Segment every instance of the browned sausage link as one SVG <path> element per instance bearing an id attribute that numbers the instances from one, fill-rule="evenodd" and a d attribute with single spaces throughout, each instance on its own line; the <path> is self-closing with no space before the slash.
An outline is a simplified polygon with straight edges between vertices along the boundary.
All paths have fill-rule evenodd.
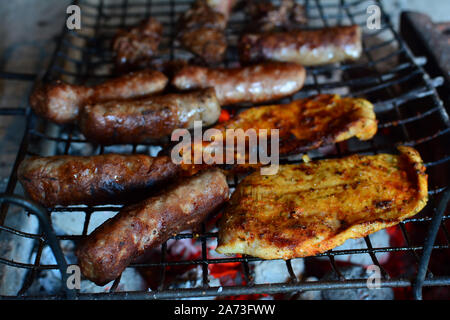
<path id="1" fill-rule="evenodd" d="M 125 67 L 132 67 L 132 68 L 141 66 L 145 67 L 156 53 L 162 36 L 163 30 L 162 24 L 153 18 L 149 18 L 141 22 L 139 25 L 132 28 L 119 30 L 114 38 L 112 47 L 116 55 L 116 65 L 120 68 Z"/>
<path id="2" fill-rule="evenodd" d="M 346 26 L 327 28 L 315 30 L 307 30 L 284 32 L 273 32 L 258 34 L 246 34 L 241 37 L 238 45 L 241 62 L 245 63 L 265 60 L 284 61 L 295 62 L 306 66 L 310 66 L 359 59 L 362 50 L 361 39 L 361 31 L 358 25 Z"/>
<path id="3" fill-rule="evenodd" d="M 220 104 L 227 105 L 247 102 L 254 103 L 266 102 L 291 95 L 301 89 L 304 83 L 305 77 L 305 69 L 300 65 L 294 63 L 272 62 L 259 64 L 245 67 L 226 69 L 210 69 L 198 66 L 188 66 L 183 68 L 176 74 L 172 80 L 172 84 L 179 89 L 183 90 L 199 88 L 214 87 Z"/>
<path id="4" fill-rule="evenodd" d="M 165 87 L 168 81 L 167 77 L 162 72 L 151 70 L 144 70 L 119 77 L 91 87 L 67 84 L 60 81 L 54 83 L 41 85 L 35 89 L 30 98 L 30 103 L 36 113 L 48 119 L 57 123 L 68 123 L 76 121 L 79 113 L 80 108 L 89 102 L 97 102 L 115 99 L 125 99 L 139 97 L 162 91 Z"/>
<path id="5" fill-rule="evenodd" d="M 107 154 L 87 157 L 73 156 L 34 157 L 27 159 L 20 164 L 18 171 L 18 177 L 24 188 L 32 199 L 47 207 L 52 207 L 56 205 L 67 205 L 82 204 L 91 205 L 126 202 L 149 194 L 149 187 L 168 181 L 179 173 L 180 169 L 171 161 L 170 157 L 152 157 L 145 155 L 130 155 Z"/>
<path id="6" fill-rule="evenodd" d="M 178 128 L 192 129 L 196 120 L 207 126 L 215 123 L 220 115 L 220 107 L 213 88 L 180 94 L 170 94 L 129 101 L 112 101 L 85 106 L 80 115 L 80 129 L 88 140 L 105 145 L 150 142 L 170 135 L 172 131 Z"/>
<path id="7" fill-rule="evenodd" d="M 208 0 L 206 1 L 208 5 L 208 6 L 214 10 L 215 11 L 219 12 L 224 15 L 225 19 L 227 20 L 230 15 L 233 8 L 236 4 L 237 0 Z"/>
<path id="8" fill-rule="evenodd" d="M 108 220 L 87 237 L 76 250 L 79 265 L 84 276 L 99 285 L 103 285 L 118 277 L 128 265 L 147 250 L 157 246 L 179 232 L 197 225 L 228 199 L 228 186 L 224 175 L 218 169 L 207 171 L 183 181 L 160 195 L 152 197 L 137 204 L 123 208 L 116 216 Z"/>

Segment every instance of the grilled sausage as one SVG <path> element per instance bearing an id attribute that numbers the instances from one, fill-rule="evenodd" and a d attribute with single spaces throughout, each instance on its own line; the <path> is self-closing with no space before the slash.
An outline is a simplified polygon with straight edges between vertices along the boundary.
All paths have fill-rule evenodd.
<path id="1" fill-rule="evenodd" d="M 294 63 L 272 62 L 259 64 L 245 67 L 226 69 L 210 69 L 198 66 L 187 66 L 180 70 L 172 79 L 172 84 L 179 89 L 183 90 L 210 87 L 214 87 L 216 92 L 217 97 L 221 105 L 228 105 L 247 102 L 254 103 L 266 102 L 291 95 L 301 89 L 304 83 L 305 77 L 305 69 L 300 65 Z"/>
<path id="2" fill-rule="evenodd" d="M 220 107 L 213 88 L 180 94 L 170 94 L 129 101 L 112 101 L 85 106 L 80 116 L 80 128 L 86 138 L 97 143 L 107 145 L 114 144 L 141 143 L 163 138 L 170 135 L 174 129 L 181 128 L 193 129 L 195 120 L 201 120 L 204 125 L 210 125 L 216 122 L 220 115 Z"/>
<path id="3" fill-rule="evenodd" d="M 124 208 L 114 217 L 108 220 L 87 237 L 76 250 L 79 265 L 84 276 L 99 285 L 103 285 L 118 277 L 128 265 L 147 250 L 157 246 L 179 232 L 199 224 L 212 212 L 228 199 L 228 186 L 224 175 L 218 169 L 206 171 L 181 182 L 165 192 L 136 204 Z"/>
<path id="4" fill-rule="evenodd" d="M 171 161 L 170 157 L 164 156 L 154 158 L 146 155 L 130 155 L 106 154 L 86 157 L 73 156 L 34 157 L 27 159 L 20 164 L 18 171 L 18 177 L 24 188 L 32 199 L 47 207 L 52 207 L 56 205 L 73 205 L 78 204 L 95 205 L 109 203 L 118 203 L 125 202 L 148 195 L 149 187 L 166 182 L 177 175 L 180 169 Z"/>
<path id="5" fill-rule="evenodd" d="M 149 18 L 141 22 L 138 26 L 128 29 L 119 30 L 114 39 L 112 47 L 115 54 L 115 59 L 116 66 L 120 69 L 131 67 L 132 68 L 141 66 L 142 67 L 147 66 L 151 59 L 156 53 L 162 37 L 163 29 L 162 24 L 153 18 Z"/>
<path id="6" fill-rule="evenodd" d="M 132 73 L 113 79 L 92 87 L 68 84 L 58 81 L 54 83 L 41 85 L 35 89 L 30 98 L 30 104 L 36 113 L 48 119 L 57 123 L 70 123 L 76 121 L 80 110 L 85 104 L 89 103 L 105 101 L 115 99 L 126 99 L 139 97 L 162 91 L 165 87 L 168 81 L 167 77 L 160 72 L 151 70 L 145 70 L 138 72 Z"/>
<path id="7" fill-rule="evenodd" d="M 307 30 L 284 32 L 273 32 L 258 34 L 246 34 L 241 37 L 238 47 L 241 62 L 244 63 L 267 60 L 295 62 L 307 66 L 311 66 L 358 59 L 360 57 L 362 49 L 361 40 L 361 31 L 358 25 L 318 29 L 320 30 Z"/>

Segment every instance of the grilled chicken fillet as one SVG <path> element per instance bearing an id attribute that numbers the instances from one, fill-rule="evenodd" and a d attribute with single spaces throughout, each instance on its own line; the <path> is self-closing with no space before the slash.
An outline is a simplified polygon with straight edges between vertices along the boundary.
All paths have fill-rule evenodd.
<path id="1" fill-rule="evenodd" d="M 381 229 L 395 225 L 401 221 L 416 214 L 427 204 L 427 177 L 420 155 L 415 149 L 408 147 L 399 147 L 400 155 L 382 154 L 371 156 L 360 156 L 356 155 L 340 159 L 316 161 L 294 165 L 281 165 L 278 174 L 263 176 L 256 172 L 248 176 L 238 185 L 220 222 L 217 252 L 224 254 L 246 254 L 265 259 L 287 259 L 310 256 L 324 252 L 340 245 L 350 238 L 364 237 Z"/>
<path id="2" fill-rule="evenodd" d="M 307 24 L 307 19 L 305 13 L 304 7 L 293 0 L 282 0 L 278 6 L 271 1 L 267 0 L 262 1 L 260 0 L 251 0 L 246 2 L 246 10 L 251 19 L 249 23 L 248 29 L 257 32 L 263 32 L 272 31 L 278 28 L 289 30 L 294 29 L 300 25 Z"/>

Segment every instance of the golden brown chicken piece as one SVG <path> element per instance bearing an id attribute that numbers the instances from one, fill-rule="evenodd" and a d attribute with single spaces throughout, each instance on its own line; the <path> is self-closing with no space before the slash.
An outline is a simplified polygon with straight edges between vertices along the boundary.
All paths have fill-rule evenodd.
<path id="1" fill-rule="evenodd" d="M 420 155 L 415 149 L 408 147 L 399 147 L 400 155 L 382 154 L 371 156 L 362 156 L 356 155 L 340 159 L 316 161 L 294 165 L 281 165 L 278 174 L 262 176 L 258 171 L 248 176 L 238 185 L 220 222 L 218 247 L 216 251 L 223 254 L 246 254 L 266 259 L 288 259 L 315 255 L 339 246 L 348 239 L 363 237 L 384 228 L 396 225 L 401 221 L 416 214 L 427 204 L 427 177 Z"/>
<path id="2" fill-rule="evenodd" d="M 323 145 L 343 141 L 355 136 L 362 140 L 367 140 L 373 137 L 377 130 L 377 123 L 372 104 L 367 100 L 356 98 L 343 98 L 338 95 L 323 94 L 308 98 L 296 100 L 288 104 L 280 105 L 273 105 L 250 108 L 242 112 L 235 118 L 214 127 L 224 132 L 228 129 L 255 129 L 258 133 L 258 129 L 279 129 L 279 149 L 280 155 L 286 155 L 298 153 L 317 148 Z"/>

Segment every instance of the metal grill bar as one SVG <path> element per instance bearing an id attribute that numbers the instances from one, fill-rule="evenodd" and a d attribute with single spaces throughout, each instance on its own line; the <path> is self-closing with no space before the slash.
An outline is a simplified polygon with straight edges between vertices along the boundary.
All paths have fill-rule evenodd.
<path id="1" fill-rule="evenodd" d="M 334 154 L 320 155 L 310 154 L 311 159 L 337 158 L 353 154 L 374 154 L 387 151 L 394 151 L 397 145 L 404 144 L 419 148 L 428 170 L 437 166 L 448 169 L 450 161 L 450 154 L 438 157 L 426 151 L 429 145 L 445 146 L 450 140 L 450 125 L 448 115 L 434 88 L 442 84 L 442 78 L 430 79 L 423 69 L 424 59 L 414 58 L 392 26 L 389 18 L 382 9 L 382 29 L 363 33 L 363 60 L 358 62 L 307 68 L 308 78 L 304 89 L 289 100 L 331 90 L 348 89 L 348 96 L 364 96 L 374 101 L 377 113 L 381 118 L 378 131 L 391 130 L 387 133 L 380 133 L 380 139 L 352 146 L 346 142 L 334 145 Z M 161 244 L 161 261 L 131 264 L 131 268 L 160 267 L 160 276 L 158 290 L 151 292 L 118 292 L 120 276 L 113 284 L 108 293 L 101 294 L 75 293 L 79 299 L 126 299 L 175 298 L 199 296 L 219 296 L 264 293 L 268 294 L 312 290 L 355 288 L 366 287 L 366 279 L 355 280 L 345 279 L 335 258 L 341 255 L 369 254 L 373 263 L 383 271 L 382 287 L 410 287 L 414 282 L 417 299 L 422 286 L 450 285 L 450 275 L 431 278 L 431 273 L 427 274 L 428 258 L 433 250 L 450 250 L 448 231 L 443 223 L 442 228 L 447 240 L 447 244 L 434 244 L 435 234 L 430 233 L 429 240 L 422 244 L 411 244 L 405 225 L 409 223 L 419 224 L 430 223 L 437 228 L 450 217 L 448 213 L 437 211 L 437 200 L 447 187 L 438 184 L 436 177 L 430 176 L 429 204 L 423 214 L 406 220 L 398 227 L 404 234 L 406 246 L 374 247 L 369 237 L 365 238 L 367 248 L 342 250 L 337 249 L 317 255 L 328 258 L 330 266 L 342 280 L 336 281 L 298 281 L 290 261 L 286 261 L 287 283 L 264 285 L 256 285 L 252 282 L 250 262 L 261 259 L 249 257 L 209 258 L 207 252 L 207 240 L 217 238 L 217 232 L 210 232 L 203 223 L 200 234 L 183 233 L 171 238 L 177 240 L 198 238 L 201 249 L 201 258 L 194 260 L 167 261 L 167 243 Z M 94 82 L 116 76 L 103 70 L 113 68 L 113 59 L 108 47 L 104 46 L 112 37 L 118 28 L 134 25 L 139 19 L 151 15 L 163 21 L 164 35 L 169 38 L 168 47 L 163 49 L 162 59 L 179 59 L 181 48 L 175 41 L 175 24 L 179 13 L 192 2 L 185 0 L 156 1 L 108 0 L 81 0 L 74 2 L 85 9 L 82 16 L 90 21 L 82 24 L 88 32 L 69 31 L 64 27 L 44 78 L 46 81 L 63 77 L 69 82 L 78 83 Z M 0 116 L 25 116 L 27 127 L 6 190 L 6 196 L 12 196 L 17 183 L 16 171 L 19 163 L 28 155 L 36 155 L 35 151 L 29 149 L 32 143 L 52 142 L 63 147 L 59 149 L 61 154 L 71 154 L 73 143 L 89 146 L 89 142 L 80 137 L 75 127 L 59 126 L 51 133 L 41 130 L 37 119 L 28 108 L 2 108 Z M 310 21 L 326 26 L 335 25 L 334 20 L 343 25 L 347 22 L 366 26 L 360 19 L 366 15 L 365 6 L 375 3 L 383 9 L 380 1 L 361 0 L 355 1 L 341 1 L 305 0 L 304 4 Z M 37 254 L 35 261 L 31 263 L 0 258 L 0 263 L 30 271 L 18 295 L 25 299 L 29 287 L 41 270 L 62 269 L 65 262 L 59 260 L 57 265 L 43 264 L 40 260 L 44 242 L 50 234 L 29 234 L 3 224 L 10 206 L 2 204 L 0 214 L 0 232 L 6 232 L 36 241 Z M 391 253 L 410 252 L 419 266 L 416 280 L 390 276 L 376 257 L 376 253 Z M 166 284 L 166 268 L 170 266 L 195 266 L 202 265 L 202 283 L 200 287 L 185 289 L 167 289 Z M 246 285 L 218 288 L 209 286 L 209 265 L 240 262 Z M 73 212 L 85 212 L 83 229 L 80 235 L 60 235 L 55 237 L 56 242 L 67 240 L 78 241 L 87 235 L 93 213 L 100 211 L 119 211 L 119 206 L 109 206 L 51 208 L 50 216 Z M 226 33 L 230 46 L 223 66 L 229 66 L 236 61 L 236 46 L 235 39 L 246 23 L 245 19 L 237 15 L 231 17 Z M 0 72 L 0 78 L 9 81 L 34 81 L 37 75 Z M 413 130 L 433 121 L 433 129 L 419 134 Z M 390 37 L 376 44 L 368 43 L 383 33 L 389 33 Z M 396 62 L 395 67 L 383 72 L 380 67 L 387 62 Z M 136 153 L 140 146 L 150 146 L 152 144 L 130 145 L 131 152 Z M 329 77 L 336 71 L 346 76 L 338 80 Z M 95 146 L 94 150 L 100 154 L 105 152 L 105 146 Z M 229 186 L 235 187 L 239 181 L 236 176 Z M 366 70 L 363 76 L 353 75 L 362 69 Z M 294 163 L 298 161 L 284 159 L 281 163 Z M 74 297 L 74 292 L 65 292 L 70 297 Z M 64 298 L 60 296 L 47 298 Z"/>

